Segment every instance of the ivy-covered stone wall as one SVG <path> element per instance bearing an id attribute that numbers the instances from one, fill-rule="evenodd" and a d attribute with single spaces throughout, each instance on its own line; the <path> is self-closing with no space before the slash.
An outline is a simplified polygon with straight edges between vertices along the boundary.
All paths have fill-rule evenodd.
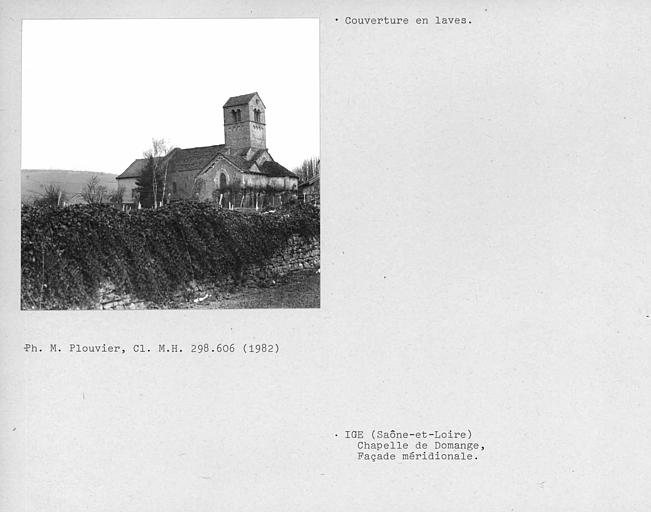
<path id="1" fill-rule="evenodd" d="M 21 299 L 22 309 L 91 309 L 115 303 L 112 307 L 120 307 L 120 297 L 128 298 L 124 305 L 140 303 L 162 304 L 186 293 L 189 287 L 241 282 L 247 279 L 260 278 L 318 264 L 319 210 L 308 205 L 294 205 L 263 213 L 220 210 L 213 203 L 177 203 L 154 210 L 123 212 L 106 205 L 79 205 L 62 208 L 22 207 L 21 251 L 22 265 Z"/>
<path id="2" fill-rule="evenodd" d="M 288 245 L 270 258 L 262 262 L 245 265 L 239 281 L 232 276 L 225 276 L 225 278 L 200 281 L 191 281 L 182 289 L 176 291 L 162 303 L 143 300 L 128 294 L 121 292 L 109 281 L 102 283 L 96 302 L 91 305 L 91 309 L 107 309 L 111 310 L 134 309 L 147 309 L 165 307 L 174 308 L 177 303 L 190 303 L 206 295 L 216 295 L 239 284 L 267 286 L 276 279 L 297 271 L 316 270 L 320 269 L 320 243 L 318 238 L 305 238 L 295 234 L 289 241 Z"/>

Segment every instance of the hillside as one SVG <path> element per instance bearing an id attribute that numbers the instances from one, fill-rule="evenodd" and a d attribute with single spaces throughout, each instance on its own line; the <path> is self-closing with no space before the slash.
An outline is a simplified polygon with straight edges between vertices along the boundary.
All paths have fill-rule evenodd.
<path id="1" fill-rule="evenodd" d="M 21 172 L 21 201 L 28 201 L 43 194 L 48 185 L 60 186 L 66 193 L 69 200 L 81 192 L 83 188 L 93 176 L 98 176 L 101 184 L 111 191 L 117 188 L 116 174 L 100 172 L 65 170 L 23 169 Z"/>

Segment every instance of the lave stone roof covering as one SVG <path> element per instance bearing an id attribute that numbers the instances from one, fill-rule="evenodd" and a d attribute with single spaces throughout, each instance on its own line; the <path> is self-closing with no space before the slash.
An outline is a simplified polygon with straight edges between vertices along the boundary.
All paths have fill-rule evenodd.
<path id="1" fill-rule="evenodd" d="M 145 167 L 148 158 L 141 158 L 133 161 L 126 170 L 117 177 L 117 179 L 124 178 L 136 178 L 140 177 Z M 160 156 L 156 159 L 159 160 Z"/>
<path id="2" fill-rule="evenodd" d="M 258 92 L 254 92 L 248 94 L 230 97 L 227 101 L 222 107 L 225 108 L 233 106 L 237 106 L 247 104 Z"/>
<path id="3" fill-rule="evenodd" d="M 274 177 L 299 177 L 291 171 L 290 171 L 283 166 L 274 161 L 267 161 L 262 164 L 261 169 L 262 174 Z"/>
<path id="4" fill-rule="evenodd" d="M 203 169 L 207 165 L 218 155 L 224 153 L 226 149 L 225 145 L 219 145 L 182 149 L 176 148 L 169 156 L 169 170 L 173 172 L 195 171 Z"/>

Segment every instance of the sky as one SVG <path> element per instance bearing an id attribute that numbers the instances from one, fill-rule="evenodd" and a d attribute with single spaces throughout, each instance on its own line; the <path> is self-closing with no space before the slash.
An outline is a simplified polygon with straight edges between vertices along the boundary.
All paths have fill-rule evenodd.
<path id="1" fill-rule="evenodd" d="M 222 106 L 230 96 L 258 92 L 266 106 L 267 146 L 274 159 L 289 169 L 296 167 L 306 158 L 319 155 L 318 19 L 267 19 L 165 20 L 27 20 L 23 22 L 22 71 L 22 169 L 65 169 L 119 173 L 151 146 L 151 138 L 163 138 L 172 146 L 185 148 L 224 143 Z"/>

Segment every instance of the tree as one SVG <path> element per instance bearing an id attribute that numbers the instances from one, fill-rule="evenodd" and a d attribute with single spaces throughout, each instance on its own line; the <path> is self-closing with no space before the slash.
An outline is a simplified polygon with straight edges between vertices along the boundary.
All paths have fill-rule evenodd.
<path id="1" fill-rule="evenodd" d="M 35 206 L 62 206 L 67 198 L 65 191 L 58 185 L 47 185 L 43 194 L 39 198 L 34 199 L 33 204 Z"/>
<path id="2" fill-rule="evenodd" d="M 109 194 L 109 201 L 113 204 L 118 205 L 122 205 L 126 188 L 124 185 L 120 184 L 113 192 Z"/>
<path id="3" fill-rule="evenodd" d="M 104 202 L 105 199 L 108 199 L 108 194 L 107 190 L 105 186 L 100 184 L 99 177 L 97 176 L 93 176 L 89 180 L 80 194 L 83 199 L 89 204 L 98 204 Z"/>
<path id="4" fill-rule="evenodd" d="M 303 183 L 320 174 L 320 157 L 312 157 L 304 160 L 300 167 L 297 167 L 292 171 L 299 176 L 299 182 Z"/>
<path id="5" fill-rule="evenodd" d="M 142 154 L 146 159 L 145 166 L 141 175 L 136 182 L 137 189 L 142 207 L 149 208 L 156 208 L 163 203 L 165 199 L 169 161 L 167 157 L 173 150 L 164 139 L 152 139 L 152 147 Z"/>
<path id="6" fill-rule="evenodd" d="M 154 171 L 154 167 L 153 157 L 148 157 L 141 173 L 136 182 L 136 186 L 137 194 L 140 205 L 144 208 L 152 208 L 154 204 L 152 188 L 152 179 Z"/>

